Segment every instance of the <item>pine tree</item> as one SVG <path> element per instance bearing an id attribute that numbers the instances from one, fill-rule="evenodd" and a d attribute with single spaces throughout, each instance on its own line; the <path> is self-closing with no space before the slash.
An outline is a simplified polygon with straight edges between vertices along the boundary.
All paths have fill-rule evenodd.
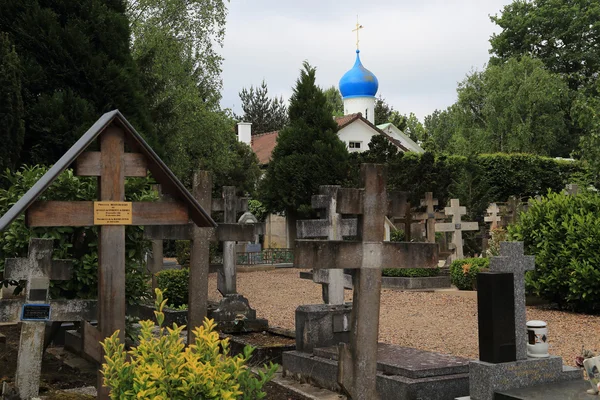
<path id="1" fill-rule="evenodd" d="M 255 88 L 251 85 L 249 89 L 243 88 L 239 95 L 241 102 L 241 106 L 244 112 L 243 117 L 237 117 L 245 122 L 252 122 L 252 134 L 257 134 L 275 131 L 284 127 L 287 123 L 287 110 L 282 98 L 270 98 L 268 95 L 267 83 L 263 80 L 261 86 Z"/>
<path id="2" fill-rule="evenodd" d="M 290 124 L 280 131 L 275 149 L 265 177 L 262 182 L 261 193 L 262 201 L 270 212 L 284 212 L 292 214 L 310 207 L 311 196 L 319 192 L 319 186 L 341 184 L 347 175 L 348 167 L 348 152 L 345 145 L 337 135 L 337 124 L 333 119 L 324 93 L 315 83 L 316 69 L 305 61 L 290 100 L 289 112 Z"/>
<path id="3" fill-rule="evenodd" d="M 5 32 L 13 43 L 21 61 L 23 72 L 21 81 L 25 114 L 25 140 L 20 159 L 20 163 L 54 163 L 89 127 L 104 112 L 117 108 L 144 134 L 152 141 L 149 119 L 136 68 L 129 50 L 129 30 L 123 0 L 77 0 L 22 0 L 18 1 L 0 0 L 0 31 Z"/>
<path id="4" fill-rule="evenodd" d="M 12 169 L 16 166 L 21 149 L 23 145 L 24 135 L 24 111 L 21 93 L 21 70 L 19 58 L 11 42 L 6 34 L 0 33 L 0 141 L 5 150 L 0 155 L 0 170 L 3 171 L 7 168 Z"/>

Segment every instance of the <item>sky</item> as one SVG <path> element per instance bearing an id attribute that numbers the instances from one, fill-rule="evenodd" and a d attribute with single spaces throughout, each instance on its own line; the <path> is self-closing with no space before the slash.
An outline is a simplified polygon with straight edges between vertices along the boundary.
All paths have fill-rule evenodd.
<path id="1" fill-rule="evenodd" d="M 511 0 L 319 0 L 230 0 L 225 39 L 221 53 L 224 57 L 222 77 L 223 81 L 222 108 L 231 108 L 237 115 L 242 113 L 238 94 L 243 87 L 258 86 L 265 79 L 271 96 L 281 96 L 287 101 L 290 97 L 304 59 L 317 68 L 317 84 L 324 88 L 336 85 L 343 74 L 354 65 L 357 35 L 353 31 L 357 17 L 364 28 L 360 30 L 360 54 L 363 65 L 378 77 L 379 91 L 386 101 L 402 114 L 413 112 L 422 120 L 436 109 L 444 109 L 455 102 L 457 84 L 473 69 L 482 69 L 489 58 L 489 37 L 500 29 L 490 21 L 489 16 L 498 14 Z"/>

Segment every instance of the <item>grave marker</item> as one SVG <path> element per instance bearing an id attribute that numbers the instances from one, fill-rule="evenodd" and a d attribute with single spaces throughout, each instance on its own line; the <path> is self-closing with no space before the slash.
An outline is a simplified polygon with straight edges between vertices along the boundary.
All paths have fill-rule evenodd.
<path id="1" fill-rule="evenodd" d="M 461 220 L 461 216 L 466 214 L 466 209 L 464 206 L 460 206 L 458 199 L 451 199 L 450 206 L 445 208 L 445 214 L 453 217 L 451 223 L 437 223 L 435 226 L 436 232 L 452 232 L 453 236 L 452 243 L 455 247 L 455 251 L 452 256 L 452 260 L 460 259 L 464 259 L 463 248 L 463 244 L 462 231 L 472 231 L 480 229 L 477 222 L 464 222 Z"/>
<path id="2" fill-rule="evenodd" d="M 357 232 L 357 221 L 355 218 L 349 219 L 343 219 L 341 214 L 337 213 L 337 192 L 342 187 L 334 185 L 324 185 L 320 187 L 320 194 L 311 196 L 311 204 L 313 209 L 318 210 L 322 210 L 322 218 L 313 220 L 297 220 L 297 235 L 299 239 L 316 238 L 326 238 L 329 240 L 343 240 L 343 236 L 356 236 Z M 344 270 L 313 270 L 313 282 L 322 284 L 323 292 L 323 299 L 326 304 L 331 304 L 335 305 L 344 304 Z"/>
<path id="3" fill-rule="evenodd" d="M 426 207 L 426 212 L 415 215 L 415 219 L 420 220 L 425 222 L 426 226 L 426 232 L 427 242 L 431 243 L 435 243 L 435 234 L 436 230 L 435 228 L 437 220 L 442 220 L 446 217 L 444 213 L 436 212 L 434 206 L 438 206 L 438 199 L 433 198 L 433 192 L 425 192 L 425 199 L 420 200 L 420 207 Z"/>
<path id="4" fill-rule="evenodd" d="M 29 243 L 28 258 L 18 258 L 6 259 L 4 275 L 6 279 L 18 281 L 27 281 L 25 292 L 25 302 L 20 299 L 10 300 L 0 300 L 0 321 L 7 322 L 21 321 L 21 330 L 15 383 L 20 397 L 26 399 L 38 396 L 46 325 L 46 321 L 73 321 L 90 320 L 96 318 L 96 300 L 62 300 L 56 301 L 50 300 L 49 293 L 50 280 L 67 280 L 71 278 L 71 260 L 52 260 L 53 246 L 53 239 L 38 239 L 32 238 Z"/>
<path id="5" fill-rule="evenodd" d="M 422 267 L 433 267 L 437 265 L 437 245 L 426 243 L 405 243 L 383 242 L 384 234 L 384 222 L 389 204 L 386 188 L 385 166 L 372 164 L 361 164 L 361 181 L 362 189 L 337 189 L 337 213 L 358 215 L 358 235 L 362 241 L 341 241 L 297 240 L 294 262 L 296 268 L 355 269 L 353 302 L 350 345 L 340 344 L 339 352 L 338 380 L 342 388 L 355 400 L 377 399 L 376 385 L 377 349 L 380 304 L 381 268 L 408 268 L 418 265 Z"/>
<path id="6" fill-rule="evenodd" d="M 580 191 L 579 185 L 577 184 L 567 184 L 565 188 L 566 193 L 569 195 L 577 195 Z"/>
<path id="7" fill-rule="evenodd" d="M 487 222 L 491 222 L 491 224 L 490 229 L 494 229 L 501 225 L 502 218 L 500 215 L 500 209 L 497 205 L 496 203 L 491 203 L 488 207 L 486 211 L 486 216 L 484 217 L 484 221 Z"/>

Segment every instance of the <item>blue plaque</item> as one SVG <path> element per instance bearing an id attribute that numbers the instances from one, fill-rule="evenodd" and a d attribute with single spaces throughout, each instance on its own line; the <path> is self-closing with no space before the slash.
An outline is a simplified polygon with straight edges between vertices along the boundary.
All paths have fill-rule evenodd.
<path id="1" fill-rule="evenodd" d="M 21 321 L 50 321 L 51 308 L 50 304 L 24 304 L 22 308 L 21 317 Z"/>

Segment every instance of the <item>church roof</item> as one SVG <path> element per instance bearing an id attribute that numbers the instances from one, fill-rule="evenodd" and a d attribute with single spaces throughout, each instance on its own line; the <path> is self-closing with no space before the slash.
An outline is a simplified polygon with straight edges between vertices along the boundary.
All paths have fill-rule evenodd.
<path id="1" fill-rule="evenodd" d="M 368 96 L 373 98 L 376 94 L 378 89 L 378 80 L 374 74 L 362 65 L 359 54 L 361 50 L 356 50 L 356 60 L 354 65 L 350 70 L 346 72 L 340 80 L 339 85 L 340 92 L 343 98 L 362 97 Z"/>
<path id="2" fill-rule="evenodd" d="M 254 135 L 252 137 L 251 148 L 257 156 L 259 160 L 259 165 L 266 165 L 270 162 L 273 151 L 277 143 L 277 139 L 279 131 L 270 132 Z M 335 120 L 338 125 L 338 129 L 340 130 L 353 123 L 359 120 L 363 122 L 378 133 L 382 135 L 399 148 L 404 151 L 409 151 L 409 149 L 404 146 L 398 141 L 363 117 L 361 113 L 356 113 L 340 117 L 335 117 Z"/>

